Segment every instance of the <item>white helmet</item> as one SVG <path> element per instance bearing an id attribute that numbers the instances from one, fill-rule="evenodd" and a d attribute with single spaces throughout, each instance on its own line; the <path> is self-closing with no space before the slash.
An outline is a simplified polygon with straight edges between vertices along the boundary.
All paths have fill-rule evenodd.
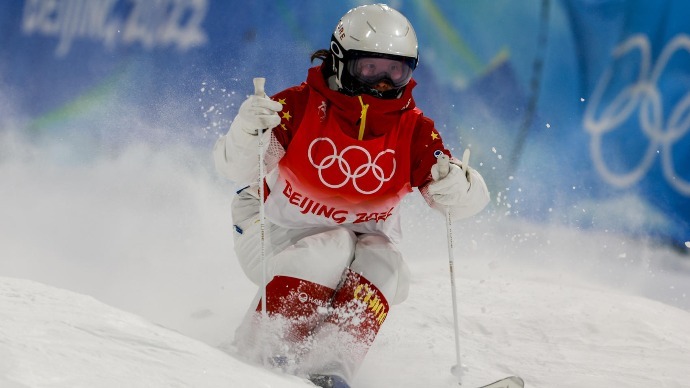
<path id="1" fill-rule="evenodd" d="M 394 98 L 409 81 L 418 62 L 418 45 L 415 31 L 406 17 L 397 11 L 384 4 L 363 5 L 352 9 L 343 16 L 336 27 L 331 40 L 330 50 L 333 56 L 333 69 L 339 90 L 347 95 L 369 94 L 382 98 Z M 390 83 L 394 89 L 384 92 L 379 92 L 372 86 L 383 80 Z M 385 62 L 385 66 L 377 65 L 372 61 Z M 365 64 L 364 59 L 370 60 Z"/>

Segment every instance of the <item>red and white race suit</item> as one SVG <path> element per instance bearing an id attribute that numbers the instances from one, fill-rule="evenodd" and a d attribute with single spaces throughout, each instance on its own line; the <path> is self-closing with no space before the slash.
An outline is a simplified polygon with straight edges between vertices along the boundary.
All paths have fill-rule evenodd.
<path id="1" fill-rule="evenodd" d="M 282 91 L 271 98 L 283 105 L 280 125 L 273 129 L 265 158 L 267 167 L 265 207 L 269 232 L 267 252 L 267 312 L 286 321 L 280 324 L 282 343 L 274 346 L 275 351 L 294 353 L 317 372 L 338 374 L 349 380 L 356 371 L 389 311 L 389 305 L 405 301 L 409 285 L 409 272 L 400 252 L 393 243 L 400 239 L 400 201 L 416 187 L 432 207 L 438 208 L 425 190 L 432 180 L 430 172 L 440 154 L 449 154 L 432 122 L 416 106 L 411 94 L 415 81 L 411 80 L 398 99 L 379 99 L 368 95 L 348 96 L 333 90 L 323 76 L 321 67 L 310 68 L 306 83 Z M 252 281 L 261 286 L 262 273 L 259 249 L 259 202 L 257 186 L 253 185 L 241 191 L 233 203 L 233 221 L 235 225 L 235 250 L 243 270 Z M 214 157 L 218 170 L 237 183 L 254 183 L 258 178 L 256 138 L 239 130 L 219 138 L 214 148 Z M 488 192 L 481 176 L 471 169 L 473 185 L 450 212 L 458 218 L 474 215 L 487 204 Z M 238 350 L 266 350 L 255 342 L 256 327 L 254 311 L 261 306 L 256 303 L 238 331 Z M 328 344 L 305 350 L 308 343 Z M 255 302 L 260 302 L 260 291 Z"/>

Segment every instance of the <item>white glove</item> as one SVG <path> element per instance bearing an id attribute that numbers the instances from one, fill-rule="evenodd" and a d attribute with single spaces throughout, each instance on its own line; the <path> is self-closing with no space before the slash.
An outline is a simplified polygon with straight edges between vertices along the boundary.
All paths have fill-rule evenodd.
<path id="1" fill-rule="evenodd" d="M 430 183 L 428 187 L 428 191 L 435 204 L 446 206 L 455 206 L 459 204 L 467 193 L 471 186 L 470 177 L 472 175 L 467 172 L 468 167 L 466 161 L 462 167 L 454 162 L 452 164 L 447 155 L 443 154 L 438 157 L 437 164 L 432 166 L 431 172 L 434 182 Z"/>
<path id="2" fill-rule="evenodd" d="M 243 183 L 256 181 L 259 174 L 259 168 L 257 160 L 259 141 L 260 139 L 263 152 L 268 148 L 271 141 L 272 129 L 280 124 L 281 119 L 278 114 L 283 108 L 281 104 L 265 96 L 264 89 L 264 83 L 262 78 L 254 78 L 255 93 L 242 103 L 238 112 L 230 127 L 227 135 L 219 138 L 214 146 L 213 154 L 216 167 L 223 175 L 234 181 Z M 257 135 L 261 132 L 262 136 Z"/>
<path id="3" fill-rule="evenodd" d="M 263 133 L 265 129 L 272 129 L 280 124 L 281 119 L 278 113 L 283 109 L 280 103 L 265 96 L 252 95 L 246 100 L 242 104 L 237 115 L 231 125 L 230 131 L 236 131 L 240 130 L 250 135 L 256 136 L 260 129 Z"/>

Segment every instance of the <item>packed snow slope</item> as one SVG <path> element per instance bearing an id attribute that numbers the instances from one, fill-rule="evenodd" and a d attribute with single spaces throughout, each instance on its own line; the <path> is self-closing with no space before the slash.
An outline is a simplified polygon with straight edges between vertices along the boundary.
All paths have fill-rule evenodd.
<path id="1" fill-rule="evenodd" d="M 594 288 L 557 284 L 551 281 L 515 279 L 491 280 L 461 277 L 459 292 L 463 295 L 461 329 L 465 370 L 464 386 L 472 387 L 509 374 L 518 374 L 527 380 L 529 387 L 685 387 L 690 356 L 689 313 L 645 299 Z M 195 340 L 99 302 L 90 297 L 24 280 L 0 278 L 0 387 L 148 387 L 289 387 L 310 386 L 305 381 L 243 363 L 235 357 Z M 452 320 L 447 311 L 447 288 L 442 285 L 443 271 L 415 268 L 420 274 L 410 301 L 396 310 L 382 331 L 355 386 L 360 387 L 451 387 L 457 384 L 448 371 L 454 360 Z"/>
<path id="2" fill-rule="evenodd" d="M 198 341 L 151 323 L 137 316 L 115 309 L 86 296 L 24 280 L 0 278 L 0 345 L 0 387 L 236 387 L 259 387 L 263 386 L 290 387 L 304 386 L 298 379 L 277 375 L 267 370 L 250 367 L 220 351 Z"/>
<path id="3" fill-rule="evenodd" d="M 273 387 L 310 386 L 305 381 L 241 362 L 231 344 L 235 329 L 256 291 L 241 272 L 232 249 L 229 207 L 235 186 L 216 177 L 210 166 L 210 152 L 184 146 L 134 146 L 104 155 L 84 155 L 68 143 L 30 144 L 6 133 L 0 135 L 0 319 L 0 387 Z M 454 224 L 455 249 L 464 387 L 473 387 L 510 374 L 520 375 L 533 388 L 686 387 L 690 361 L 690 266 L 687 255 L 640 239 L 540 223 L 534 224 L 510 216 L 509 209 L 496 201 L 479 217 Z M 415 196 L 403 205 L 405 240 L 400 246 L 414 274 L 408 301 L 393 308 L 353 387 L 457 387 L 449 369 L 456 363 L 446 240 L 443 220 Z M 501 188 L 491 188 L 494 199 Z"/>

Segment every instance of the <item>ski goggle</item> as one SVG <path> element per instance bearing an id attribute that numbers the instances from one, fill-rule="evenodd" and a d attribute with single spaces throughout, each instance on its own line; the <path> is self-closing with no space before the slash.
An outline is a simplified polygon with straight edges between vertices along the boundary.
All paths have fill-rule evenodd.
<path id="1" fill-rule="evenodd" d="M 415 61 L 409 58 L 397 57 L 365 56 L 356 57 L 348 61 L 347 68 L 349 73 L 355 78 L 365 84 L 373 86 L 383 80 L 388 80 L 396 88 L 404 86 L 410 81 L 414 68 Z"/>

